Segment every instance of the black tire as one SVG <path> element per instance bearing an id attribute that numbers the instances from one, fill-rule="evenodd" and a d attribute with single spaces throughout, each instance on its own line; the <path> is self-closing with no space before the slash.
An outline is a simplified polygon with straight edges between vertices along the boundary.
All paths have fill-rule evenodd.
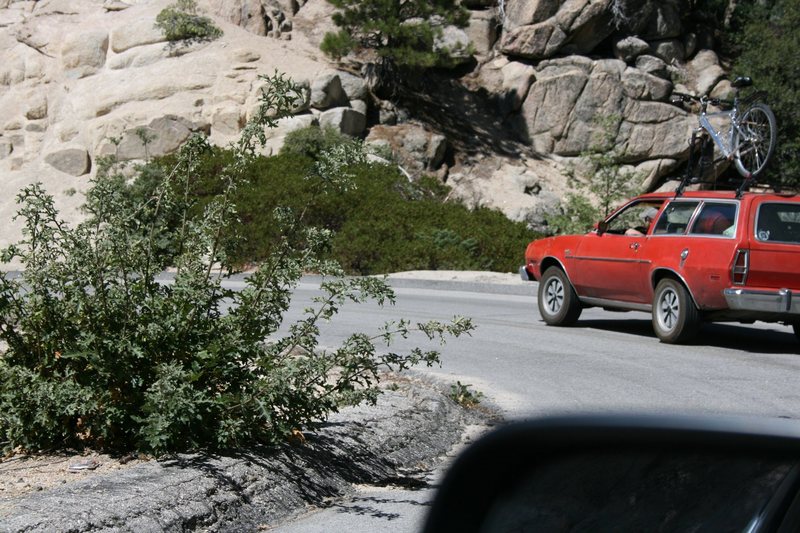
<path id="1" fill-rule="evenodd" d="M 766 167 L 773 155 L 777 140 L 777 126 L 774 114 L 766 104 L 760 103 L 755 103 L 744 111 L 739 122 L 739 129 L 735 130 L 732 142 L 735 155 L 735 165 L 737 170 L 743 177 L 758 176 Z"/>
<path id="2" fill-rule="evenodd" d="M 575 324 L 582 312 L 582 308 L 573 287 L 564 271 L 557 267 L 549 267 L 544 273 L 539 283 L 538 296 L 538 305 L 541 317 L 548 325 L 559 326 L 569 326 Z"/>
<path id="3" fill-rule="evenodd" d="M 792 327 L 795 335 L 800 342 L 800 322 L 792 323 Z"/>
<path id="4" fill-rule="evenodd" d="M 656 287 L 652 312 L 652 324 L 656 335 L 663 343 L 674 344 L 687 342 L 695 336 L 699 328 L 700 322 L 699 312 L 685 286 L 675 279 L 665 278 L 660 281 Z"/>

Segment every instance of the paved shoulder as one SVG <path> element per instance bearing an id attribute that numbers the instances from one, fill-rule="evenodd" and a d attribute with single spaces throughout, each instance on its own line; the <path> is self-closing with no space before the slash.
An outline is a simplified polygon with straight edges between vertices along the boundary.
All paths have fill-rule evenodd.
<path id="1" fill-rule="evenodd" d="M 439 458 L 460 441 L 465 425 L 476 422 L 480 414 L 462 409 L 432 384 L 404 379 L 387 389 L 375 405 L 345 409 L 316 431 L 307 433 L 305 444 L 280 446 L 229 456 L 188 455 L 162 461 L 152 461 L 112 474 L 90 478 L 20 498 L 0 501 L 0 531 L 163 531 L 200 529 L 216 531 L 255 530 L 306 508 L 349 493 L 354 483 L 386 485 L 413 479 L 436 465 Z"/>

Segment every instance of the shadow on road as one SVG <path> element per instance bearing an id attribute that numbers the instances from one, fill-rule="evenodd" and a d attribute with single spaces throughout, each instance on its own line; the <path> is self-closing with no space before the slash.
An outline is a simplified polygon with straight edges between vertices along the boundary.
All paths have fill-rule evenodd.
<path id="1" fill-rule="evenodd" d="M 703 323 L 696 339 L 691 343 L 684 346 L 707 346 L 755 353 L 770 354 L 800 354 L 800 343 L 795 335 L 790 331 L 776 325 L 769 329 L 762 329 L 740 324 Z M 578 321 L 575 328 L 588 328 L 634 335 L 656 339 L 650 320 L 646 319 L 625 319 L 605 320 L 591 319 Z"/>
<path id="2" fill-rule="evenodd" d="M 422 507 L 431 507 L 431 501 L 419 501 L 411 499 L 385 498 L 373 497 L 356 497 L 346 502 L 333 505 L 339 513 L 346 514 L 354 514 L 360 516 L 369 516 L 375 518 L 391 521 L 402 517 L 399 513 L 382 510 L 380 506 L 390 505 L 394 506 L 401 505 L 406 505 Z"/>

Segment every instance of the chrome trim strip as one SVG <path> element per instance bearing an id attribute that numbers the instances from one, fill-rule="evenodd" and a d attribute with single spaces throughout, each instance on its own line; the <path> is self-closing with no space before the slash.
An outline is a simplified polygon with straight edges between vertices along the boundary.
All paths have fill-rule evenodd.
<path id="1" fill-rule="evenodd" d="M 652 311 L 652 304 L 641 304 L 600 298 L 588 297 L 579 297 L 579 300 L 583 303 L 593 306 L 615 308 L 648 312 Z"/>
<path id="2" fill-rule="evenodd" d="M 670 268 L 662 267 L 651 272 L 651 277 L 650 284 L 655 292 L 655 287 L 654 278 L 656 273 L 663 271 L 671 273 L 679 279 L 687 290 L 696 308 L 701 309 L 699 306 L 691 288 L 682 275 L 675 271 Z"/>
<path id="3" fill-rule="evenodd" d="M 592 261 L 601 262 L 627 263 L 646 264 L 650 264 L 652 261 L 637 259 L 597 258 L 598 257 L 572 256 L 571 258 L 575 260 Z"/>
<path id="4" fill-rule="evenodd" d="M 556 261 L 566 275 L 574 290 L 575 287 L 571 280 L 571 277 L 566 267 L 562 261 L 557 257 L 551 255 L 543 258 L 538 263 L 541 274 L 545 273 L 541 269 L 542 263 L 550 259 Z"/>
<path id="5" fill-rule="evenodd" d="M 662 238 L 674 237 L 687 238 L 701 238 L 724 239 L 731 240 L 735 238 L 735 234 L 730 236 L 715 234 L 688 233 L 674 234 L 658 233 L 660 234 L 648 234 L 647 237 Z M 734 232 L 736 231 L 734 227 Z"/>

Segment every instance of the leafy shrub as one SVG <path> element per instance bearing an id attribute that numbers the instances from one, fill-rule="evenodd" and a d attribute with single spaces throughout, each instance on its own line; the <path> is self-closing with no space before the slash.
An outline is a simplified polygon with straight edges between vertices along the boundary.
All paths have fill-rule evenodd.
<path id="1" fill-rule="evenodd" d="M 451 390 L 449 395 L 451 399 L 463 407 L 469 409 L 477 407 L 480 403 L 484 395 L 482 392 L 472 389 L 470 384 L 462 384 L 459 380 L 455 384 L 451 385 Z"/>
<path id="2" fill-rule="evenodd" d="M 193 137 L 180 151 L 160 180 L 150 180 L 140 201 L 130 199 L 130 187 L 108 165 L 94 180 L 85 200 L 86 220 L 72 228 L 60 218 L 52 199 L 38 184 L 27 187 L 17 196 L 24 228 L 22 241 L 3 251 L 2 260 L 18 260 L 24 267 L 21 277 L 0 276 L 0 338 L 9 346 L 0 359 L 0 447 L 5 453 L 19 448 L 31 450 L 85 445 L 122 450 L 134 448 L 156 452 L 231 447 L 253 442 L 273 442 L 298 429 L 311 426 L 342 406 L 376 400 L 381 371 L 438 362 L 438 352 L 416 348 L 405 354 L 381 350 L 375 345 L 417 331 L 430 341 L 471 331 L 469 319 L 456 318 L 451 324 L 392 322 L 373 335 L 354 333 L 337 349 L 323 350 L 318 346 L 319 322 L 331 319 L 345 302 L 393 302 L 393 293 L 383 280 L 375 278 L 344 279 L 340 266 L 320 256 L 330 246 L 331 232 L 306 225 L 300 212 L 286 206 L 275 210 L 271 219 L 278 237 L 241 292 L 223 287 L 224 272 L 231 266 L 224 244 L 236 219 L 233 199 L 240 189 L 265 127 L 271 126 L 293 106 L 296 87 L 280 75 L 273 76 L 256 115 L 219 167 L 220 193 L 207 202 L 199 215 L 190 218 L 188 196 L 201 162 L 214 153 L 202 137 Z M 317 194 L 349 188 L 347 167 L 363 162 L 359 152 L 343 148 L 324 153 L 308 174 L 307 181 Z M 299 278 L 309 269 L 326 275 L 314 307 L 281 335 L 277 335 Z M 170 263 L 177 267 L 173 283 L 158 283 L 156 277 Z M 173 253 L 164 253 L 159 240 L 171 245 Z"/>
<path id="3" fill-rule="evenodd" d="M 222 31 L 216 27 L 211 19 L 197 14 L 197 8 L 195 0 L 178 0 L 157 14 L 155 27 L 163 32 L 167 40 L 171 42 L 182 41 L 196 42 L 213 40 L 218 38 L 222 35 Z"/>
<path id="4" fill-rule="evenodd" d="M 284 145 L 281 150 L 281 154 L 293 154 L 302 155 L 313 159 L 317 159 L 321 153 L 334 147 L 351 141 L 351 138 L 330 126 L 322 127 L 314 126 L 310 126 L 292 131 L 286 135 Z"/>
<path id="5" fill-rule="evenodd" d="M 372 169 L 366 168 L 355 174 L 354 180 L 357 185 L 344 199 L 328 198 L 333 205 L 327 207 L 330 217 L 339 216 L 343 223 L 337 230 L 333 246 L 333 255 L 354 272 L 366 274 L 421 269 L 491 270 L 504 272 L 515 271 L 525 247 L 532 237 L 525 224 L 509 221 L 501 212 L 485 208 L 469 209 L 457 202 L 443 202 L 415 184 L 409 184 L 397 170 L 380 164 Z"/>
<path id="6" fill-rule="evenodd" d="M 277 206 L 290 206 L 298 212 L 303 211 L 306 224 L 325 228 L 335 233 L 327 253 L 350 273 L 371 274 L 413 269 L 483 269 L 508 272 L 516 270 L 523 250 L 533 236 L 524 224 L 510 221 L 500 212 L 484 208 L 470 209 L 457 202 L 444 202 L 449 188 L 431 177 L 412 183 L 394 166 L 376 163 L 362 163 L 349 167 L 350 187 L 316 194 L 314 180 L 307 179 L 315 164 L 313 159 L 290 152 L 273 157 L 252 159 L 243 171 L 247 182 L 234 193 L 234 200 L 241 224 L 232 227 L 241 238 L 228 240 L 227 252 L 233 264 L 244 265 L 268 256 L 276 244 L 293 236 L 285 234 L 271 222 L 270 212 Z M 215 149 L 198 161 L 198 178 L 192 187 L 198 201 L 195 212 L 224 190 L 214 178 L 233 156 L 227 150 Z M 348 140 L 343 146 L 358 151 L 359 145 Z M 174 163 L 171 158 L 160 160 L 161 166 Z"/>

